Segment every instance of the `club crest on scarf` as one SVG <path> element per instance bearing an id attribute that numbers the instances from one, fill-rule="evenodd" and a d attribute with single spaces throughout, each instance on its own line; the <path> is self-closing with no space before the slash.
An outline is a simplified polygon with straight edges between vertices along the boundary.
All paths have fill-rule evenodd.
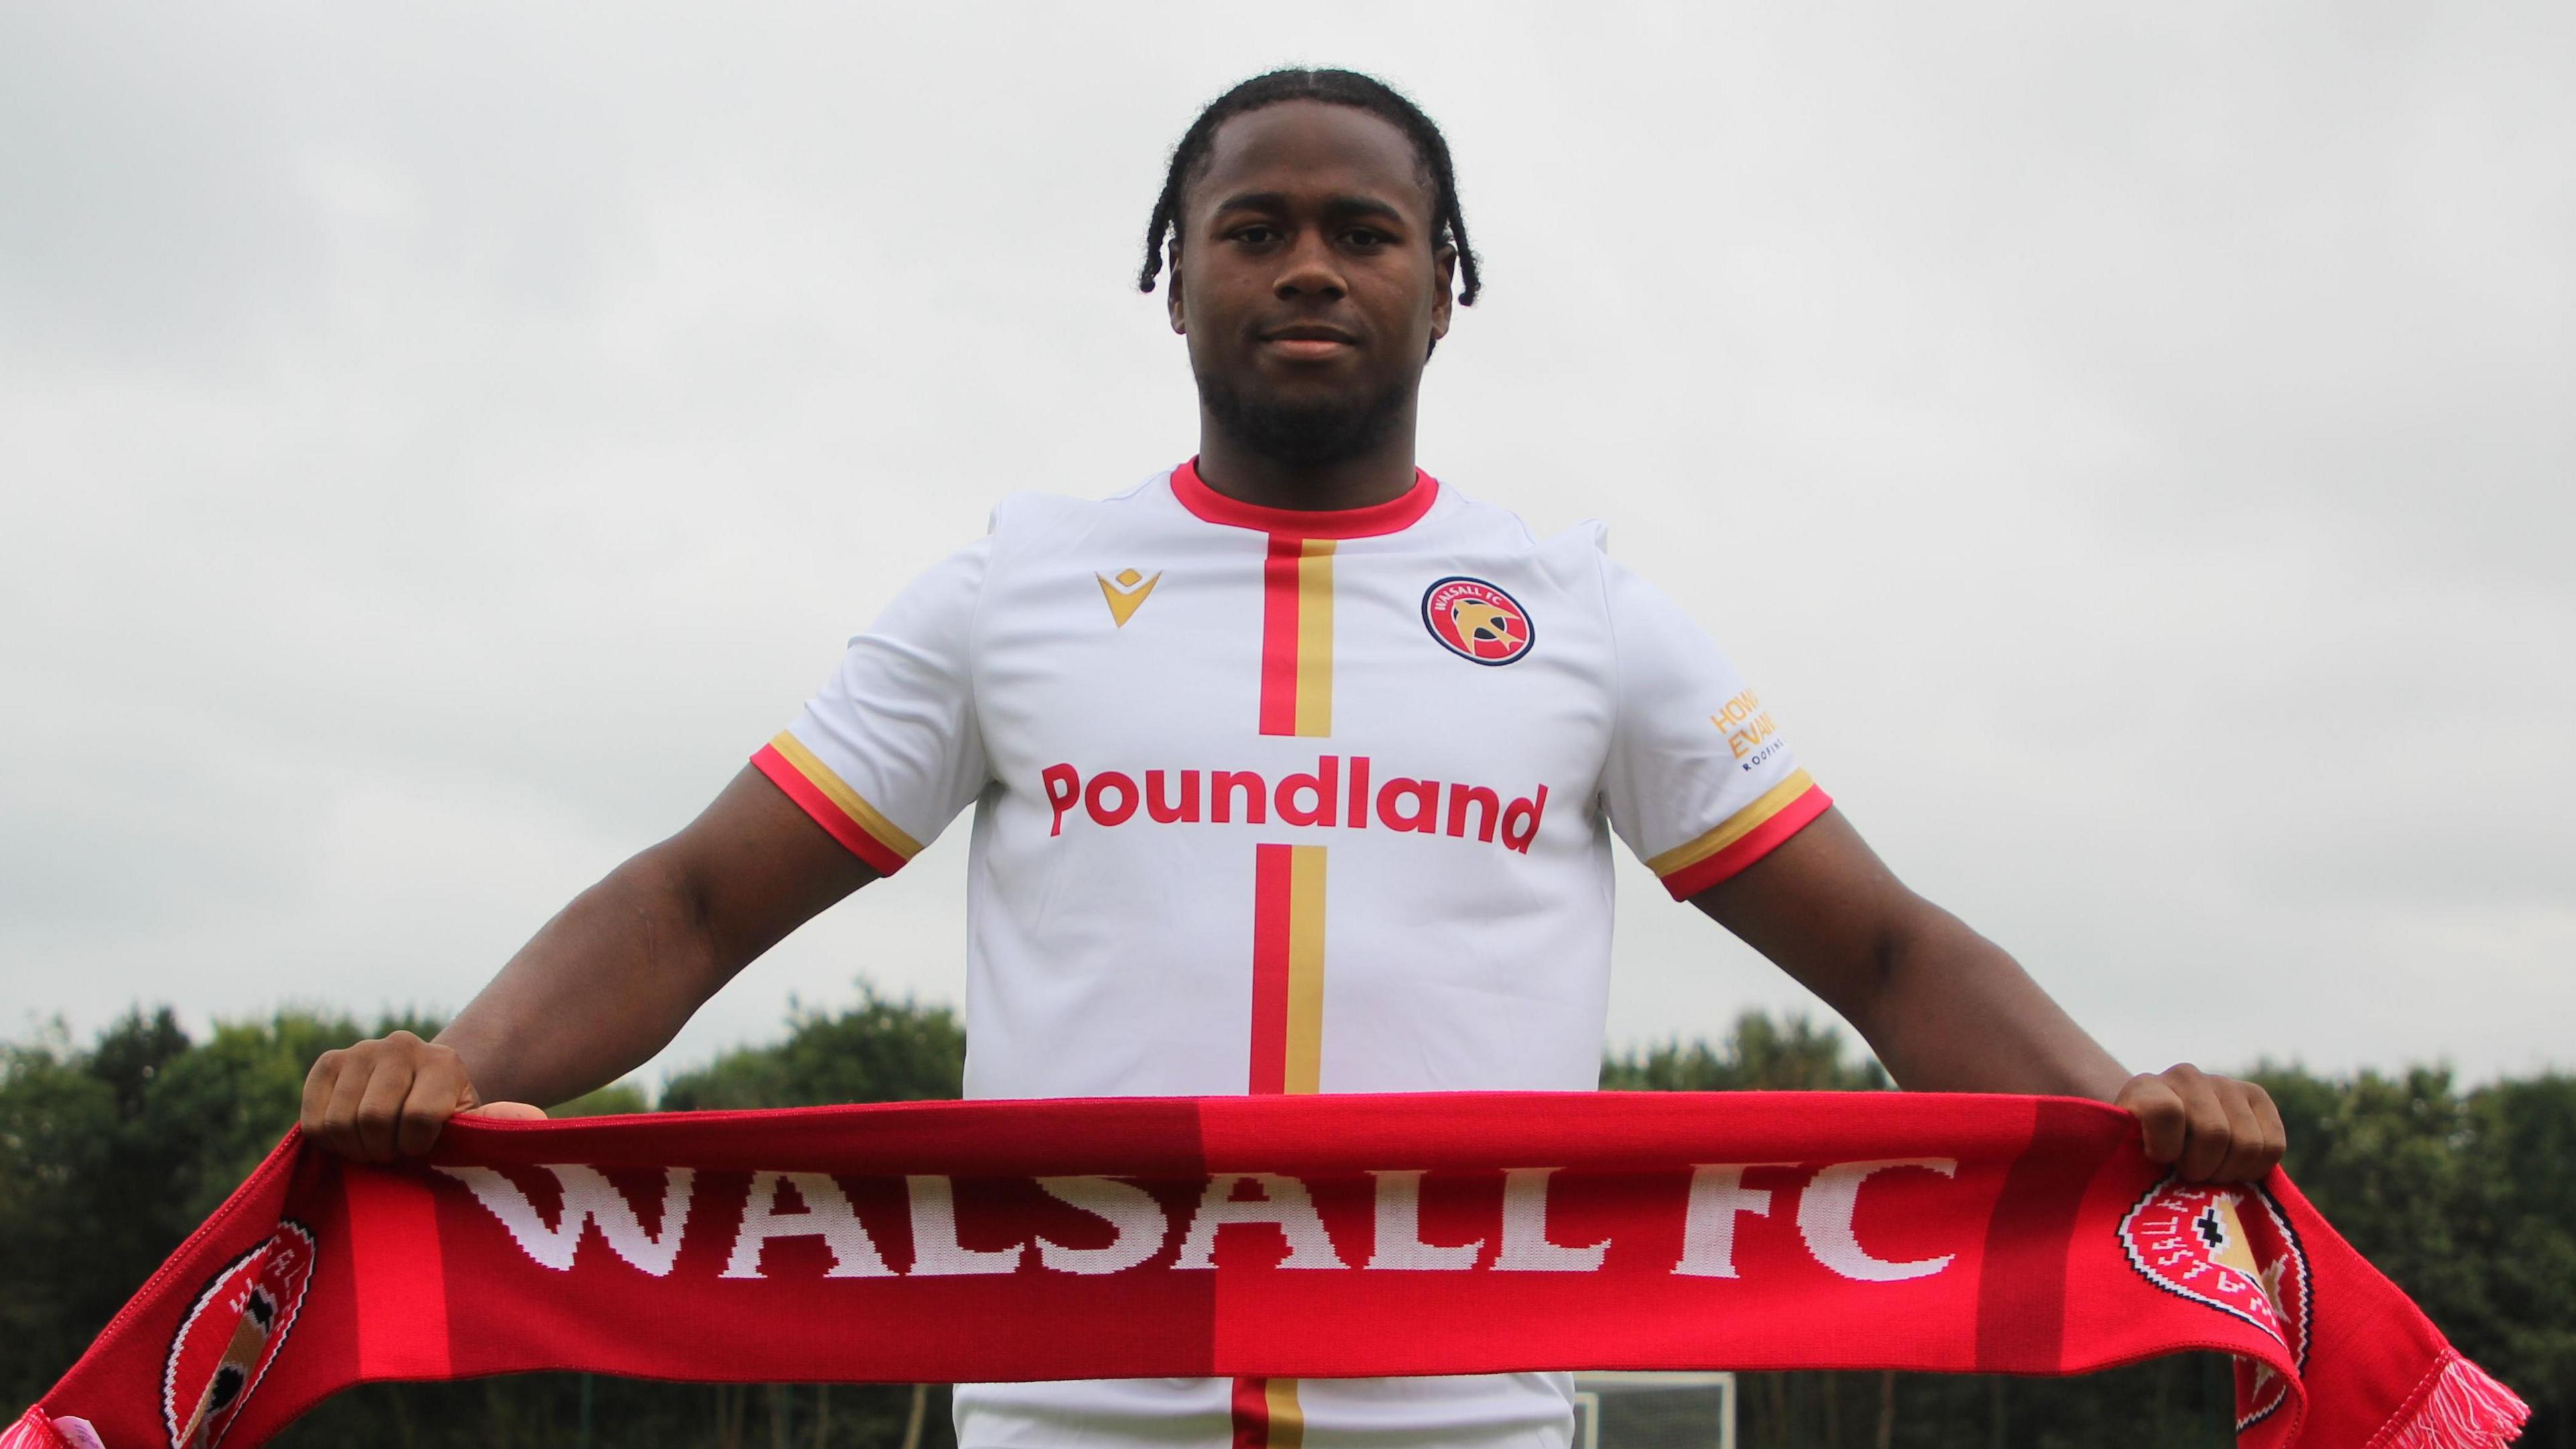
<path id="1" fill-rule="evenodd" d="M 2257 1185 L 2183 1183 L 2171 1174 L 2146 1193 L 2121 1221 L 2119 1235 L 2130 1265 L 2157 1287 L 2251 1323 L 2280 1341 L 2303 1371 L 2307 1362 L 2312 1286 L 2309 1265 L 2294 1228 L 2275 1200 Z M 2287 1397 L 2288 1385 L 2269 1368 L 2240 1358 L 2237 1365 L 2239 1430 L 2271 1415 Z"/>
<path id="2" fill-rule="evenodd" d="M 161 1390 L 162 1416 L 172 1449 L 215 1449 L 286 1341 L 309 1286 L 314 1260 L 314 1236 L 303 1224 L 287 1218 L 269 1238 L 234 1259 L 205 1285 L 174 1335 L 166 1358 Z"/>

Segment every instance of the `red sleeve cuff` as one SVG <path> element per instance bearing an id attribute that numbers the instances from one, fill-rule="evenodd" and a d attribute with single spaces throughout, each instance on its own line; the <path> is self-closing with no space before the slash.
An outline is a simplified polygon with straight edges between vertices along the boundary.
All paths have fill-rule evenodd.
<path id="1" fill-rule="evenodd" d="M 897 873 L 922 847 L 884 817 L 791 736 L 783 732 L 751 757 L 752 764 L 840 843 L 883 876 Z"/>
<path id="2" fill-rule="evenodd" d="M 1772 792 L 1776 796 L 1786 793 L 1786 799 L 1764 798 L 1717 829 L 1671 855 L 1694 857 L 1659 871 L 1662 882 L 1675 900 L 1686 900 L 1742 872 L 1797 833 L 1833 804 L 1829 796 L 1801 772 L 1787 784 L 1804 788 Z"/>

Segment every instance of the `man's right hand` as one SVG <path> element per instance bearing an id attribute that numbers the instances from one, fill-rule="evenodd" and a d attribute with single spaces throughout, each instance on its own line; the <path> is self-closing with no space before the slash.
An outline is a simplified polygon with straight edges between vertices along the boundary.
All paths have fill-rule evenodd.
<path id="1" fill-rule="evenodd" d="M 468 1114 L 513 1120 L 543 1119 L 543 1110 L 521 1102 L 482 1103 L 456 1051 L 400 1029 L 386 1036 L 322 1054 L 309 1072 L 303 1096 L 301 1127 L 305 1134 L 340 1154 L 360 1161 L 383 1162 L 428 1151 L 451 1116 Z"/>

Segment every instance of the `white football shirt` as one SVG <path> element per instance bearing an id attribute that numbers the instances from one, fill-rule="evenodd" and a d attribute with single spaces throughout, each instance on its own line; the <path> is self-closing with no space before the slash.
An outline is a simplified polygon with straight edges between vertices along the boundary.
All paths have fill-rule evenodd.
<path id="1" fill-rule="evenodd" d="M 1606 556 L 1598 523 L 1541 542 L 1510 512 L 1468 500 L 1425 475 L 1393 502 L 1339 513 L 1260 509 L 1215 494 L 1187 464 L 1106 501 L 1018 494 L 999 505 L 989 534 L 916 579 L 849 649 L 817 697 L 753 762 L 837 838 L 879 871 L 897 871 L 971 802 L 966 1095 L 975 1098 L 1596 1088 L 1603 1042 L 1612 918 L 1613 830 L 1683 899 L 1744 869 L 1828 806 L 1730 661 L 1671 601 Z M 1250 1449 L 1403 1441 L 1563 1447 L 1570 1434 L 1570 1381 L 1559 1374 L 1384 1380 L 1135 1380 L 959 1386 L 955 1414 L 962 1449 L 1131 1445 Z"/>

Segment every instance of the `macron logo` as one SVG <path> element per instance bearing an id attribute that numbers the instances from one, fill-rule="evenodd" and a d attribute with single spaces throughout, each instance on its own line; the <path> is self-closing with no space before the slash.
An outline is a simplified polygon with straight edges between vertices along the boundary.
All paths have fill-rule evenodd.
<path id="1" fill-rule="evenodd" d="M 1160 571 L 1148 579 L 1134 568 L 1123 569 L 1114 579 L 1106 575 L 1096 575 L 1116 627 L 1122 628 L 1152 592 L 1162 576 Z"/>
<path id="2" fill-rule="evenodd" d="M 1291 773 L 1273 782 L 1250 770 L 1145 770 L 1141 778 L 1111 769 L 1086 775 L 1068 762 L 1041 771 L 1043 791 L 1053 813 L 1050 836 L 1059 836 L 1077 811 L 1096 826 L 1115 829 L 1143 813 L 1156 824 L 1265 824 L 1272 820 L 1299 827 L 1369 828 L 1474 839 L 1526 854 L 1535 840 L 1547 801 L 1548 789 L 1540 784 L 1529 797 L 1505 800 L 1497 789 L 1397 776 L 1371 789 L 1371 757 L 1321 755 L 1313 771 Z"/>

